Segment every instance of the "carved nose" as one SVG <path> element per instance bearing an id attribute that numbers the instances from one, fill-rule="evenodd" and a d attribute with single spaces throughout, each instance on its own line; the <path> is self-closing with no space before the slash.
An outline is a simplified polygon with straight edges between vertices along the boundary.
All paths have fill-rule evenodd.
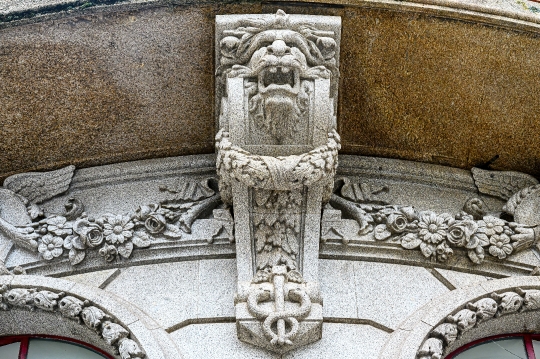
<path id="1" fill-rule="evenodd" d="M 275 40 L 272 44 L 267 47 L 269 53 L 273 54 L 277 56 L 282 56 L 290 53 L 290 49 L 283 40 Z"/>

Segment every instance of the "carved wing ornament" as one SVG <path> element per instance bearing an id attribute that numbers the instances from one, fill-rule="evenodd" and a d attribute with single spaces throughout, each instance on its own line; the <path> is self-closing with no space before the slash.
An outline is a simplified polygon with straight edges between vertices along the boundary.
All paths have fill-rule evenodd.
<path id="1" fill-rule="evenodd" d="M 458 214 L 438 213 L 431 211 L 420 211 L 411 206 L 392 205 L 371 200 L 367 197 L 355 197 L 353 187 L 361 188 L 358 184 L 351 184 L 347 178 L 344 184 L 332 195 L 329 204 L 357 222 L 359 226 L 358 235 L 368 237 L 378 241 L 398 242 L 403 248 L 420 250 L 425 257 L 436 262 L 443 262 L 453 255 L 457 248 L 465 250 L 469 259 L 476 264 L 481 264 L 487 256 L 495 260 L 505 260 L 511 255 L 525 249 L 540 245 L 540 186 L 536 180 L 529 175 L 513 172 L 503 172 L 489 171 L 473 168 L 472 173 L 480 192 L 508 200 L 501 213 L 487 213 L 485 203 L 479 198 L 471 198 L 465 204 L 462 211 Z M 347 240 L 341 233 L 339 229 L 329 221 L 325 223 L 323 218 L 323 227 L 322 240 L 325 241 L 330 233 L 338 233 L 346 244 Z"/>
<path id="2" fill-rule="evenodd" d="M 83 203 L 75 198 L 70 198 L 66 204 L 64 212 L 60 214 L 45 214 L 33 201 L 43 201 L 66 191 L 69 187 L 74 170 L 73 165 L 57 171 L 41 173 L 20 174 L 6 179 L 4 188 L 0 189 L 0 232 L 15 244 L 26 249 L 37 253 L 39 257 L 45 260 L 53 260 L 67 256 L 72 266 L 80 263 L 85 259 L 87 251 L 97 251 L 106 261 L 110 262 L 118 258 L 130 258 L 134 248 L 148 248 L 158 238 L 177 240 L 187 233 L 191 233 L 193 222 L 204 214 L 214 210 L 220 213 L 213 216 L 221 216 L 218 225 L 214 230 L 215 233 L 221 232 L 225 225 L 230 240 L 234 241 L 232 218 L 227 209 L 215 209 L 222 204 L 221 195 L 211 188 L 212 177 L 200 181 L 184 180 L 178 188 L 163 187 L 159 190 L 169 192 L 170 198 L 161 202 L 142 205 L 132 213 L 115 214 L 109 213 L 94 218 L 85 212 Z"/>

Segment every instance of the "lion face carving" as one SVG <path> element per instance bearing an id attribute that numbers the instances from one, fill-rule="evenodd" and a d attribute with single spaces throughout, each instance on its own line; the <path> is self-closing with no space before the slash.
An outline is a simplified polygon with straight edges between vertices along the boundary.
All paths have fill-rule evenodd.
<path id="1" fill-rule="evenodd" d="M 245 77 L 245 92 L 249 99 L 248 106 L 250 121 L 261 135 L 260 142 L 264 144 L 285 145 L 302 143 L 308 141 L 301 136 L 306 137 L 309 118 L 310 105 L 315 79 L 325 78 L 329 79 L 332 73 L 337 74 L 335 55 L 337 46 L 333 32 L 317 30 L 313 26 L 299 23 L 290 23 L 288 15 L 280 10 L 271 20 L 244 20 L 236 30 L 227 30 L 223 32 L 225 36 L 220 40 L 221 65 L 218 71 L 229 77 Z"/>

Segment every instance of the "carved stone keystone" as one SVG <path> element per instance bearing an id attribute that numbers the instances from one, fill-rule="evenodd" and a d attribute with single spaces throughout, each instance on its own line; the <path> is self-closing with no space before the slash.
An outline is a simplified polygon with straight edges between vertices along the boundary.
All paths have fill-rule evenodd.
<path id="1" fill-rule="evenodd" d="M 341 22 L 339 17 L 288 15 L 280 10 L 274 15 L 242 15 L 216 16 L 216 41 L 217 95 L 220 102 L 219 131 L 215 139 L 218 152 L 217 168 L 220 179 L 220 191 L 223 201 L 233 205 L 237 254 L 238 292 L 236 299 L 236 314 L 239 339 L 278 353 L 282 353 L 320 339 L 322 332 L 322 304 L 318 282 L 318 253 L 321 223 L 321 205 L 331 196 L 340 140 L 336 132 L 335 105 L 337 98 L 339 47 Z"/>

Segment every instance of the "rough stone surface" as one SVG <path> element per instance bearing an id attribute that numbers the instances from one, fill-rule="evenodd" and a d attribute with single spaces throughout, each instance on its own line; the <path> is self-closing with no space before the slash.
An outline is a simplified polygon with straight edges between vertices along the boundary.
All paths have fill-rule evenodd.
<path id="1" fill-rule="evenodd" d="M 106 290 L 117 295 L 138 306 L 151 315 L 165 328 L 186 324 L 204 318 L 213 318 L 234 317 L 234 307 L 233 298 L 235 290 L 235 262 L 231 260 L 204 260 L 133 267 L 127 268 L 113 281 L 107 286 Z M 145 283 L 144 287 L 137 284 Z"/>
<path id="2" fill-rule="evenodd" d="M 408 316 L 433 298 L 450 291 L 425 269 L 420 267 L 414 267 L 392 264 L 361 262 L 351 262 L 335 260 L 320 260 L 320 266 L 322 291 L 325 295 L 325 317 L 350 318 L 369 320 L 394 330 Z"/>
<path id="3" fill-rule="evenodd" d="M 378 351 L 388 334 L 372 327 L 365 325 L 323 323 L 324 338 L 320 341 L 284 355 L 283 356 L 267 353 L 257 348 L 241 342 L 235 336 L 235 328 L 233 323 L 223 323 L 221 324 L 203 324 L 190 326 L 174 332 L 170 335 L 180 348 L 185 348 L 189 346 L 193 350 L 186 350 L 182 352 L 185 358 L 218 358 L 225 357 L 233 359 L 248 358 L 266 359 L 329 358 L 337 355 L 341 358 L 358 358 L 373 359 L 377 358 Z M 350 341 L 365 343 L 358 347 L 349 345 Z"/>
<path id="4" fill-rule="evenodd" d="M 195 4 L 166 7 L 153 5 L 144 9 L 108 13 L 99 7 L 64 13 L 55 21 L 40 17 L 39 22 L 1 29 L 0 51 L 3 61 L 0 95 L 4 105 L 0 111 L 3 120 L 0 168 L 0 177 L 35 169 L 49 169 L 72 163 L 84 166 L 153 157 L 213 151 L 214 121 L 213 106 L 199 106 L 213 103 L 213 23 L 215 14 L 276 12 L 278 5 L 249 3 L 235 5 Z M 499 156 L 493 168 L 518 170 L 538 175 L 538 146 L 520 146 L 539 130 L 534 117 L 538 110 L 535 98 L 539 61 L 535 51 L 538 41 L 536 25 L 506 21 L 458 10 L 436 11 L 427 6 L 398 2 L 394 4 L 370 2 L 359 6 L 339 0 L 343 7 L 313 6 L 300 3 L 283 8 L 289 12 L 342 16 L 344 30 L 341 58 L 341 94 L 338 124 L 343 137 L 343 153 L 396 157 L 468 168 Z M 479 1 L 475 5 L 519 11 L 537 18 L 531 1 Z M 449 5 L 467 2 L 429 1 L 434 4 Z M 2 4 L 5 10 L 15 3 L 7 1 Z M 496 26 L 487 26 L 477 22 L 488 22 Z"/>
<path id="5" fill-rule="evenodd" d="M 436 271 L 443 277 L 453 286 L 456 288 L 469 286 L 481 282 L 494 279 L 486 276 L 472 274 L 443 269 L 433 269 Z"/>
<path id="6" fill-rule="evenodd" d="M 114 316 L 116 323 L 107 328 L 119 336 L 133 335 L 150 358 L 345 358 L 378 358 L 409 359 L 436 354 L 437 336 L 452 337 L 458 324 L 463 335 L 443 348 L 447 352 L 476 339 L 501 333 L 538 330 L 540 294 L 537 253 L 540 229 L 538 180 L 523 175 L 484 171 L 473 167 L 516 170 L 538 175 L 539 146 L 535 143 L 539 65 L 540 5 L 528 0 L 432 0 L 388 1 L 324 0 L 287 2 L 149 1 L 110 1 L 113 5 L 67 0 L 0 1 L 0 119 L 0 178 L 34 169 L 55 169 L 72 163 L 80 167 L 131 160 L 214 151 L 215 116 L 222 107 L 213 100 L 226 94 L 214 82 L 214 55 L 228 50 L 214 42 L 216 14 L 275 13 L 279 7 L 292 14 L 341 16 L 343 26 L 340 55 L 340 97 L 336 104 L 317 102 L 316 110 L 338 114 L 337 123 L 343 138 L 343 153 L 401 158 L 462 168 L 453 168 L 386 159 L 342 156 L 333 205 L 346 198 L 350 211 L 327 207 L 323 216 L 323 243 L 318 251 L 321 188 L 308 195 L 305 209 L 286 212 L 288 217 L 302 213 L 308 240 L 297 263 L 307 283 L 266 283 L 292 292 L 303 288 L 312 300 L 310 315 L 301 315 L 308 343 L 321 338 L 320 324 L 323 319 L 322 340 L 284 354 L 275 354 L 239 341 L 235 318 L 247 319 L 244 329 L 257 328 L 259 339 L 262 319 L 249 312 L 246 298 L 258 260 L 251 241 L 234 247 L 233 236 L 252 239 L 247 217 L 271 212 L 248 203 L 248 191 L 234 203 L 234 217 L 214 189 L 205 189 L 213 199 L 188 225 L 176 238 L 153 238 L 149 249 L 120 247 L 124 254 L 107 261 L 98 254 L 101 248 L 87 246 L 85 260 L 79 263 L 72 239 L 55 223 L 31 223 L 42 232 L 37 243 L 25 227 L 42 204 L 47 221 L 64 212 L 65 201 L 77 196 L 93 218 L 110 212 L 138 222 L 137 229 L 164 232 L 162 216 L 171 212 L 153 213 L 147 228 L 148 214 L 136 216 L 139 206 L 165 203 L 187 177 L 199 182 L 215 176 L 215 155 L 151 160 L 80 169 L 68 168 L 69 178 L 44 195 L 40 180 L 6 180 L 0 191 L 0 269 L 0 285 L 11 285 L 24 294 L 28 289 L 53 290 L 51 298 L 69 293 Z M 5 296 L 8 286 L 0 290 L 0 335 L 39 333 L 70 336 L 112 351 L 99 336 L 79 323 L 43 309 L 47 303 L 37 302 L 22 310 Z M 304 149 L 261 148 L 273 141 L 256 130 L 242 137 L 231 131 L 231 141 L 250 139 L 250 149 L 272 156 L 306 153 Z M 432 212 L 429 220 L 416 215 L 407 219 L 409 238 L 392 212 L 410 205 Z M 488 215 L 498 220 L 502 210 L 506 219 L 492 226 L 480 245 L 473 238 Z M 454 255 L 443 262 L 434 254 L 435 245 L 448 240 L 453 234 Z M 63 245 L 43 245 L 45 232 L 58 232 Z M 479 304 L 495 300 L 501 318 Z M 246 181 L 237 165 L 224 172 Z M 442 231 L 419 234 L 429 221 Z M 54 248 L 63 247 L 63 255 L 47 262 Z M 243 83 L 238 82 L 227 94 L 244 93 Z M 284 140 L 305 142 L 307 131 Z M 337 150 L 329 156 L 325 153 L 310 160 L 337 158 Z M 471 314 L 488 319 L 475 327 Z M 68 279 L 21 275 L 24 271 Z M 446 229 L 459 220 L 461 233 Z M 277 265 L 273 277 L 285 280 Z M 252 176 L 262 183 L 271 176 Z M 233 233 L 233 220 L 242 219 Z M 74 210 L 77 221 L 86 217 Z M 171 337 L 182 350 L 179 355 Z"/>
<path id="7" fill-rule="evenodd" d="M 117 276 L 121 272 L 117 269 L 110 269 L 108 270 L 98 271 L 63 277 L 64 279 L 75 282 L 95 287 L 101 288 L 103 287 Z"/>

